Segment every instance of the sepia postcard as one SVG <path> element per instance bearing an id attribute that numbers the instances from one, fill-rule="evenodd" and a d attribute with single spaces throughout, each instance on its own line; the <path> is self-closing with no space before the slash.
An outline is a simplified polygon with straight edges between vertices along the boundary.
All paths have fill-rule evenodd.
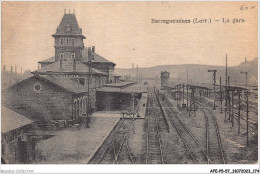
<path id="1" fill-rule="evenodd" d="M 1 173 L 104 173 L 108 172 L 169 173 L 259 173 L 258 160 L 258 1 L 252 1 L 95 1 L 2 1 L 1 8 Z M 88 170 L 91 165 L 94 169 Z"/>

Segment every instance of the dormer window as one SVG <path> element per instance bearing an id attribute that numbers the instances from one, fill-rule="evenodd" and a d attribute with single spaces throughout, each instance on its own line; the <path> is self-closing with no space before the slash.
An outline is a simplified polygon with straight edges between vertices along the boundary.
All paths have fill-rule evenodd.
<path id="1" fill-rule="evenodd" d="M 71 53 L 71 59 L 75 59 L 75 53 Z"/>
<path id="2" fill-rule="evenodd" d="M 60 40 L 61 45 L 63 45 L 63 39 Z"/>

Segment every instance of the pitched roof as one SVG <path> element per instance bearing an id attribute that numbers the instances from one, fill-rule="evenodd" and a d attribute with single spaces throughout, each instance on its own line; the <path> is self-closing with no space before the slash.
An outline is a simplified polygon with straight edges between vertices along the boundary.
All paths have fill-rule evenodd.
<path id="1" fill-rule="evenodd" d="M 47 63 L 51 63 L 55 62 L 55 57 L 53 57 L 55 56 L 51 57 L 45 60 L 41 61 L 39 61 L 39 63 L 46 62 Z"/>
<path id="2" fill-rule="evenodd" d="M 14 111 L 9 109 L 6 107 L 2 105 L 1 108 L 1 126 L 2 124 L 1 132 L 5 133 L 12 130 L 22 127 L 29 124 L 33 123 L 33 121 L 32 121 L 20 114 Z"/>
<path id="3" fill-rule="evenodd" d="M 25 82 L 30 80 L 34 78 L 36 78 L 50 82 L 55 85 L 67 91 L 71 92 L 75 94 L 78 94 L 88 92 L 88 90 L 87 86 L 84 86 L 66 77 L 58 75 L 33 75 L 33 76 L 23 80 L 7 88 L 6 90 L 13 87 L 13 86 L 18 85 Z"/>
<path id="4" fill-rule="evenodd" d="M 110 61 L 109 61 L 103 57 L 99 55 L 96 53 L 91 52 L 92 57 L 94 54 L 94 61 L 92 62 L 105 63 L 109 63 L 116 64 L 114 63 Z M 83 60 L 84 58 L 86 62 L 88 59 L 88 49 L 84 49 L 83 51 L 82 49 L 82 54 Z"/>
<path id="5" fill-rule="evenodd" d="M 57 29 L 56 33 L 52 36 L 72 36 L 70 35 L 77 36 L 81 36 L 85 38 L 82 34 L 82 32 L 77 22 L 75 14 L 64 14 L 64 15 L 60 24 Z M 70 28 L 70 30 L 66 30 L 69 28 Z"/>
<path id="6" fill-rule="evenodd" d="M 69 79 L 65 77 L 59 76 L 42 75 L 36 75 L 35 77 L 43 79 L 48 81 L 68 91 L 76 94 L 84 93 L 88 91 L 87 86 L 84 86 Z"/>
<path id="7" fill-rule="evenodd" d="M 91 55 L 94 55 L 94 61 L 92 62 L 101 63 L 111 63 L 115 65 L 116 64 L 112 62 L 99 55 L 96 53 L 91 52 Z M 88 49 L 83 49 L 82 52 L 83 61 L 81 62 L 87 62 L 88 60 Z M 55 62 L 55 57 L 51 57 L 45 60 L 41 61 L 38 62 L 40 63 L 44 62 L 49 63 Z"/>
<path id="8" fill-rule="evenodd" d="M 73 70 L 74 62 L 70 60 L 66 60 L 68 61 L 62 61 L 62 68 L 60 68 L 60 62 L 58 61 L 44 67 L 40 69 L 33 72 L 33 73 L 38 74 L 43 74 L 48 72 L 49 73 L 70 73 L 74 72 L 79 73 L 89 73 L 89 68 L 88 66 L 84 64 L 79 61 L 76 61 L 76 67 L 75 71 Z M 91 68 L 93 74 L 107 75 L 107 73 L 106 73 L 94 68 Z"/>

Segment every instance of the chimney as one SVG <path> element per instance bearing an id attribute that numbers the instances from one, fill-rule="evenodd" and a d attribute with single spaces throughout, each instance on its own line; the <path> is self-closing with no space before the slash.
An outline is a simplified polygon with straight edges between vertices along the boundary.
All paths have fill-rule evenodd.
<path id="1" fill-rule="evenodd" d="M 92 52 L 95 53 L 95 46 L 92 46 Z"/>
<path id="2" fill-rule="evenodd" d="M 91 53 L 91 47 L 88 47 L 88 61 L 91 61 L 92 54 Z"/>
<path id="3" fill-rule="evenodd" d="M 15 73 L 17 73 L 16 66 L 15 64 Z"/>
<path id="4" fill-rule="evenodd" d="M 76 69 L 76 59 L 73 59 L 73 70 L 75 73 Z"/>
<path id="5" fill-rule="evenodd" d="M 13 67 L 11 65 L 11 73 L 13 73 Z"/>
<path id="6" fill-rule="evenodd" d="M 62 69 L 62 59 L 60 59 L 60 69 Z"/>
<path id="7" fill-rule="evenodd" d="M 3 65 L 3 71 L 6 71 L 6 67 L 7 66 Z"/>

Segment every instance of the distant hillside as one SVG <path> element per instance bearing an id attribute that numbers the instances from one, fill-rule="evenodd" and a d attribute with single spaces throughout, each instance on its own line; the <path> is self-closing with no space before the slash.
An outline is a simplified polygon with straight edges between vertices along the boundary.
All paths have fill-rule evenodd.
<path id="1" fill-rule="evenodd" d="M 149 78 L 160 79 L 160 71 L 166 71 L 170 72 L 171 81 L 186 82 L 187 76 L 187 66 L 188 68 L 189 76 L 189 80 L 192 82 L 207 83 L 211 83 L 213 78 L 212 77 L 212 73 L 207 72 L 210 70 L 217 69 L 217 84 L 221 75 L 222 79 L 222 84 L 226 83 L 225 82 L 225 66 L 202 65 L 198 64 L 185 64 L 183 65 L 163 65 L 147 68 L 139 68 L 138 70 L 140 74 L 142 74 L 143 78 Z M 245 75 L 240 73 L 240 71 L 245 71 L 246 69 L 249 71 L 248 76 L 248 85 L 258 85 L 258 58 L 255 58 L 254 60 L 241 63 L 239 66 L 228 67 L 228 74 L 230 77 L 230 83 L 234 85 L 245 85 Z M 116 73 L 122 76 L 127 75 L 131 75 L 135 77 L 136 69 L 133 73 L 132 69 L 118 69 L 114 69 Z"/>

